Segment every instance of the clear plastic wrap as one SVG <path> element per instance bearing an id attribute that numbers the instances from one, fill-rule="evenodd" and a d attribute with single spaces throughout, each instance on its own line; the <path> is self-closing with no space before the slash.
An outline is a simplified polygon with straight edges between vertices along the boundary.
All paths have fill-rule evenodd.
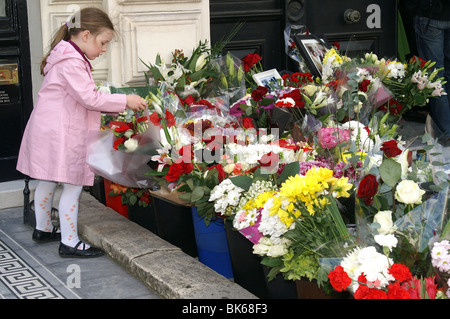
<path id="1" fill-rule="evenodd" d="M 245 73 L 244 73 L 242 61 L 230 53 L 226 54 L 228 55 L 216 59 L 210 62 L 210 66 L 219 76 L 215 79 L 209 92 L 210 96 L 220 96 L 228 98 L 229 107 L 237 101 L 246 95 Z"/>
<path id="2" fill-rule="evenodd" d="M 147 164 L 151 159 L 152 155 L 156 154 L 156 150 L 159 146 L 159 128 L 149 124 L 149 128 L 144 132 L 134 137 L 138 142 L 139 147 L 133 152 L 128 153 L 113 148 L 114 142 L 116 138 L 114 134 L 111 130 L 98 131 L 89 133 L 88 154 L 87 163 L 94 173 L 120 185 L 138 188 L 150 188 L 156 183 L 151 177 L 146 175 L 150 169 Z"/>

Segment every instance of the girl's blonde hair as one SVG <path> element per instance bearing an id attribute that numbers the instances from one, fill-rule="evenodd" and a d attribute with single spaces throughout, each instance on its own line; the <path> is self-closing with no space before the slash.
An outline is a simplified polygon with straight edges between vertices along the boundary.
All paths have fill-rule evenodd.
<path id="1" fill-rule="evenodd" d="M 87 30 L 89 30 L 91 34 L 95 36 L 105 29 L 105 28 L 114 31 L 114 26 L 107 14 L 98 8 L 88 7 L 90 8 L 85 8 L 74 14 L 67 24 L 62 25 L 56 33 L 52 41 L 49 52 L 46 54 L 41 63 L 41 74 L 44 75 L 44 69 L 47 62 L 47 59 L 54 47 L 62 40 L 69 41 L 72 36 L 76 36 L 80 32 Z M 80 21 L 74 21 L 78 16 Z"/>

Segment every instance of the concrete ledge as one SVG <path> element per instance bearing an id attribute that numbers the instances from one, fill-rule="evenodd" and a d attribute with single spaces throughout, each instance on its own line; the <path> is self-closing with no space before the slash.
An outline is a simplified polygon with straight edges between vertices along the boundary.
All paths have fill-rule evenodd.
<path id="1" fill-rule="evenodd" d="M 167 242 L 146 229 L 130 221 L 110 208 L 103 205 L 88 193 L 83 192 L 80 202 L 80 206 L 78 224 L 79 234 L 93 245 L 101 248 L 119 264 L 161 296 L 168 299 L 258 299 L 253 294 L 203 264 L 196 259 L 186 254 L 179 248 Z"/>

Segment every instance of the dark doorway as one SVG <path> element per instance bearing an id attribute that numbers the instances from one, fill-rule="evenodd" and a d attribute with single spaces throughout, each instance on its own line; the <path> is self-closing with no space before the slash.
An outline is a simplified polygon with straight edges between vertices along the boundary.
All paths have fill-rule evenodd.
<path id="1" fill-rule="evenodd" d="M 275 68 L 280 71 L 285 70 L 296 71 L 296 66 L 285 52 L 284 32 L 287 26 L 303 26 L 312 33 L 318 35 L 324 35 L 329 42 L 340 42 L 342 52 L 353 57 L 368 52 L 372 52 L 382 57 L 395 58 L 397 54 L 397 0 L 248 0 L 210 0 L 210 13 L 211 43 L 213 44 L 227 36 L 232 30 L 236 23 L 245 22 L 242 28 L 229 44 L 225 47 L 224 52 L 229 51 L 240 59 L 249 53 L 258 53 L 263 59 L 263 69 Z"/>
<path id="2" fill-rule="evenodd" d="M 30 56 L 27 13 L 27 7 L 26 0 L 0 0 L 0 122 L 0 135 L 2 139 L 0 150 L 0 182 L 4 182 L 24 178 L 16 169 L 17 158 L 24 129 L 32 109 L 31 62 Z"/>
<path id="3" fill-rule="evenodd" d="M 235 56 L 240 59 L 250 53 L 258 53 L 262 58 L 262 65 L 264 69 L 269 69 L 274 68 L 281 70 L 286 69 L 286 55 L 284 52 L 284 38 L 283 34 L 285 26 L 285 18 L 284 1 L 276 0 L 210 0 L 210 15 L 211 43 L 213 44 L 226 38 L 237 24 L 244 21 L 244 25 L 223 50 L 223 53 L 230 52 Z"/>

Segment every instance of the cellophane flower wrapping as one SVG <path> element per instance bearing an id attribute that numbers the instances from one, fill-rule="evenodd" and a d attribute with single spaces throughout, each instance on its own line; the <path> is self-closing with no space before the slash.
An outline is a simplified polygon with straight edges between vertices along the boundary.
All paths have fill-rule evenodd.
<path id="1" fill-rule="evenodd" d="M 147 164 L 160 146 L 159 141 L 159 128 L 154 126 L 149 120 L 149 113 L 148 109 L 142 112 L 137 112 L 127 109 L 124 113 L 117 115 L 113 115 L 107 114 L 103 115 L 103 119 L 107 119 L 103 125 L 102 130 L 89 132 L 88 141 L 88 150 L 87 163 L 94 173 L 120 185 L 136 188 L 152 188 L 156 183 L 153 178 L 147 175 L 149 168 Z M 99 90 L 110 93 L 137 94 L 144 98 L 154 88 L 146 87 L 117 88 L 110 83 L 102 83 L 98 88 Z"/>
<path id="2" fill-rule="evenodd" d="M 212 96 L 219 96 L 226 97 L 228 101 L 228 105 L 230 106 L 246 95 L 245 73 L 243 67 L 242 61 L 230 53 L 228 52 L 226 56 L 220 57 L 211 61 L 209 65 L 218 75 L 218 76 L 211 85 L 209 95 Z"/>
<path id="3" fill-rule="evenodd" d="M 157 138 L 160 129 L 150 124 L 146 131 L 138 134 L 133 137 L 136 141 L 136 150 L 132 152 L 127 152 L 114 149 L 114 144 L 116 137 L 110 129 L 102 131 L 94 132 L 89 133 L 88 152 L 87 163 L 94 173 L 120 185 L 138 188 L 150 188 L 156 183 L 150 176 L 146 175 L 149 169 L 147 164 L 156 151 L 159 146 L 159 142 Z"/>

